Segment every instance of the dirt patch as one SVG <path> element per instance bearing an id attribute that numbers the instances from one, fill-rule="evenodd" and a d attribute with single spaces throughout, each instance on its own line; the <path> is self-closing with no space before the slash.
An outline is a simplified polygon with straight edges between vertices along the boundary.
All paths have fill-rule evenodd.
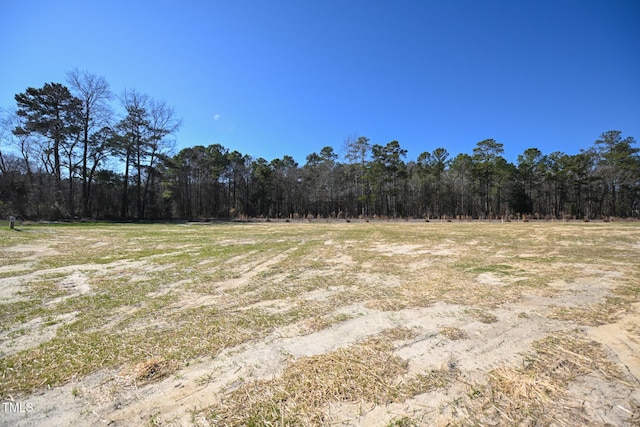
<path id="1" fill-rule="evenodd" d="M 282 261 L 286 260 L 289 253 L 295 252 L 297 248 L 294 247 L 285 251 L 284 253 L 276 254 L 265 259 L 263 255 L 256 260 L 243 263 L 241 268 L 237 272 L 238 277 L 226 280 L 218 286 L 219 290 L 222 291 L 233 289 L 237 289 L 246 285 L 254 278 L 260 274 L 269 271 L 270 268 Z"/>
<path id="2" fill-rule="evenodd" d="M 412 255 L 417 256 L 424 255 L 445 256 L 458 255 L 460 250 L 450 247 L 450 243 L 437 245 L 433 247 L 417 244 L 388 244 L 380 243 L 371 247 L 371 251 L 375 251 L 387 256 L 402 255 Z"/>
<path id="3" fill-rule="evenodd" d="M 640 304 L 636 303 L 632 305 L 632 311 L 614 323 L 594 327 L 589 329 L 588 333 L 594 340 L 603 344 L 610 350 L 615 353 L 620 362 L 636 381 L 640 388 Z"/>
<path id="4" fill-rule="evenodd" d="M 17 245 L 3 248 L 2 251 L 7 253 L 11 257 L 16 258 L 16 257 L 23 261 L 28 261 L 41 259 L 45 257 L 58 255 L 60 253 L 58 250 L 54 249 L 48 245 L 38 244 L 19 244 Z"/>

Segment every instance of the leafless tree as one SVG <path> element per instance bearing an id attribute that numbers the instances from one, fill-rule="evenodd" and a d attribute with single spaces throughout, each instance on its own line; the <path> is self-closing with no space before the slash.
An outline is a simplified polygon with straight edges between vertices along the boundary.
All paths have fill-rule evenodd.
<path id="1" fill-rule="evenodd" d="M 74 93 L 82 102 L 82 127 L 80 135 L 80 142 L 82 149 L 80 164 L 82 187 L 82 213 L 83 217 L 89 216 L 89 208 L 91 196 L 91 170 L 95 171 L 97 165 L 90 163 L 102 157 L 100 151 L 105 150 L 104 146 L 94 144 L 100 138 L 92 138 L 92 135 L 109 125 L 113 115 L 112 110 L 108 102 L 112 97 L 108 83 L 105 78 L 85 71 L 81 71 L 76 68 L 67 73 L 67 81 Z"/>

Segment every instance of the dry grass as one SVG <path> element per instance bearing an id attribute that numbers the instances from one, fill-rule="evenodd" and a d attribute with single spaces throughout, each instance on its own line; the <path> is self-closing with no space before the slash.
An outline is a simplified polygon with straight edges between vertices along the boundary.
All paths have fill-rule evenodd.
<path id="1" fill-rule="evenodd" d="M 174 372 L 177 367 L 175 361 L 169 361 L 159 358 L 151 358 L 134 366 L 123 369 L 120 375 L 124 377 L 129 378 L 138 386 L 160 381 Z"/>
<path id="2" fill-rule="evenodd" d="M 272 381 L 258 381 L 245 384 L 225 398 L 219 406 L 210 409 L 210 418 L 215 424 L 232 426 L 257 425 L 322 425 L 323 417 L 323 408 L 331 401 L 346 401 L 353 402 L 364 401 L 382 404 L 399 400 L 404 396 L 401 385 L 396 383 L 398 377 L 406 372 L 407 362 L 392 355 L 390 343 L 379 340 L 372 340 L 345 349 L 317 356 L 303 358 L 292 363 L 286 368 L 282 376 Z"/>
<path id="3" fill-rule="evenodd" d="M 303 358 L 291 362 L 280 377 L 270 381 L 255 381 L 246 383 L 223 398 L 220 404 L 209 409 L 208 419 L 216 425 L 235 426 L 286 426 L 290 425 L 311 426 L 322 426 L 326 420 L 324 413 L 331 403 L 349 402 L 370 405 L 384 405 L 394 402 L 401 402 L 412 396 L 437 388 L 445 387 L 452 380 L 452 373 L 448 371 L 434 371 L 411 378 L 406 378 L 408 363 L 393 354 L 393 341 L 415 338 L 415 332 L 404 328 L 394 328 L 364 342 L 325 354 Z"/>
<path id="4" fill-rule="evenodd" d="M 626 295 L 619 297 L 608 297 L 605 302 L 596 304 L 586 307 L 555 307 L 549 315 L 550 318 L 567 321 L 571 321 L 581 325 L 596 326 L 604 325 L 613 323 L 630 310 L 630 304 L 637 301 L 637 296 Z"/>
<path id="5" fill-rule="evenodd" d="M 440 327 L 436 345 L 460 348 L 476 339 L 475 330 L 498 331 L 508 319 L 510 307 L 534 296 L 549 302 L 546 306 L 519 306 L 518 320 L 551 321 L 558 330 L 612 324 L 640 301 L 640 227 L 634 223 L 470 223 L 328 223 L 219 224 L 207 226 L 158 225 L 89 225 L 26 227 L 21 234 L 0 230 L 0 290 L 6 298 L 0 305 L 0 332 L 7 347 L 32 333 L 24 325 L 39 324 L 36 319 L 62 319 L 51 338 L 0 357 L 0 397 L 21 396 L 57 387 L 100 371 L 118 372 L 135 384 L 155 387 L 194 360 L 208 359 L 225 349 L 273 338 L 283 331 L 302 336 L 332 328 L 372 312 L 393 318 L 398 312 L 455 306 L 455 319 L 427 321 L 415 329 L 395 328 L 373 337 L 346 348 L 291 361 L 282 374 L 268 381 L 245 382 L 204 413 L 212 423 L 235 425 L 322 425 L 328 406 L 336 402 L 363 402 L 370 406 L 398 403 L 432 390 L 470 382 L 467 396 L 451 396 L 452 411 L 463 424 L 555 425 L 588 424 L 566 390 L 581 376 L 596 375 L 621 384 L 624 380 L 604 348 L 584 338 L 584 330 L 552 335 L 536 344 L 521 366 L 501 365 L 483 372 L 476 383 L 452 361 L 437 369 L 408 372 L 408 361 L 397 356 L 396 342 L 423 342 L 422 358 L 429 358 L 428 333 L 437 325 L 468 323 L 470 327 Z M 67 285 L 73 277 L 84 279 L 85 293 Z M 400 413 L 398 423 L 410 422 Z M 576 299 L 565 304 L 564 297 Z M 569 287 L 554 286 L 560 281 Z"/>
<path id="6" fill-rule="evenodd" d="M 352 317 L 345 314 L 340 314 L 336 315 L 322 316 L 312 317 L 307 319 L 302 322 L 301 332 L 305 334 L 309 334 L 314 332 L 318 332 L 331 326 L 348 320 Z"/>
<path id="7" fill-rule="evenodd" d="M 467 334 L 462 330 L 458 328 L 452 327 L 446 327 L 440 329 L 439 333 L 447 338 L 451 340 L 461 340 L 467 338 Z"/>
<path id="8" fill-rule="evenodd" d="M 488 384 L 471 386 L 470 398 L 456 409 L 465 420 L 460 424 L 467 425 L 487 424 L 492 425 L 557 425 L 561 426 L 588 425 L 592 423 L 580 408 L 584 402 L 575 401 L 567 393 L 568 385 L 578 377 L 593 374 L 605 381 L 618 381 L 625 383 L 624 377 L 618 367 L 612 362 L 602 345 L 580 337 L 576 332 L 550 336 L 533 344 L 534 353 L 526 356 L 521 367 L 506 366 L 495 369 L 488 373 Z"/>
<path id="9" fill-rule="evenodd" d="M 474 319 L 480 322 L 486 324 L 490 324 L 495 323 L 499 320 L 495 315 L 485 310 L 477 309 L 468 309 L 464 312 Z"/>

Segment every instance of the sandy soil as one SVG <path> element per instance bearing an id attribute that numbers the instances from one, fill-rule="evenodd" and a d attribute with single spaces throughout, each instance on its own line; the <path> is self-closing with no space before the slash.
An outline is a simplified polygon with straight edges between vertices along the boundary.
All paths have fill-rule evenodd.
<path id="1" fill-rule="evenodd" d="M 556 332 L 578 330 L 604 346 L 611 360 L 624 371 L 625 381 L 585 375 L 572 382 L 570 394 L 594 425 L 630 426 L 639 425 L 640 415 L 640 304 L 634 304 L 629 312 L 610 325 L 587 326 L 551 318 L 546 314 L 554 307 L 583 307 L 603 302 L 623 276 L 614 266 L 605 272 L 585 265 L 583 277 L 570 281 L 559 279 L 549 284 L 553 291 L 524 293 L 517 301 L 486 310 L 496 319 L 492 322 L 482 322 L 464 305 L 440 302 L 429 306 L 388 311 L 374 309 L 362 303 L 336 307 L 333 314 L 344 314 L 345 320 L 325 329 L 309 333 L 302 324 L 292 324 L 277 328 L 264 338 L 225 349 L 215 356 L 195 360 L 159 382 L 141 385 L 121 370 L 103 371 L 75 379 L 62 386 L 25 396 L 16 396 L 14 401 L 30 405 L 17 412 L 0 409 L 0 426 L 84 426 L 209 425 L 200 410 L 215 404 L 247 381 L 276 378 L 291 361 L 347 347 L 390 328 L 405 327 L 415 331 L 415 338 L 396 343 L 395 354 L 409 362 L 409 374 L 454 364 L 465 375 L 447 388 L 424 393 L 402 403 L 366 406 L 361 403 L 336 403 L 327 408 L 328 425 L 385 426 L 398 417 L 410 416 L 426 425 L 445 425 L 452 420 L 452 403 L 466 392 L 465 383 L 486 381 L 486 372 L 502 366 L 521 366 L 533 342 Z M 29 253 L 22 264 L 0 267 L 0 273 L 16 273 L 0 279 L 0 297 L 5 301 L 21 301 L 20 283 L 57 274 L 65 276 L 59 282 L 69 296 L 92 292 L 85 275 L 92 271 L 112 273 L 132 268 L 132 263 L 118 262 L 97 265 L 87 264 L 30 272 L 30 263 L 35 259 L 51 254 L 51 249 L 34 244 L 27 247 L 11 247 L 11 251 Z M 36 346 L 52 337 L 60 325 L 73 320 L 74 314 L 54 319 L 34 319 L 16 329 L 5 331 L 0 335 L 0 356 L 5 356 Z M 428 261 L 429 257 L 446 257 L 457 253 L 457 248 L 449 246 L 431 247 L 416 245 L 373 245 L 371 250 L 390 257 L 400 254 L 416 254 L 416 263 Z M 250 280 L 288 257 L 287 251 L 261 261 L 241 263 L 238 276 L 220 283 L 220 292 L 246 285 Z M 214 299 L 185 291 L 171 309 L 184 309 L 215 304 Z M 479 284 L 499 287 L 509 285 L 511 279 L 489 272 L 480 272 L 475 279 Z M 304 294 L 302 298 L 321 301 L 345 290 L 339 284 Z M 285 298 L 258 303 L 261 307 L 277 311 L 292 303 Z M 438 332 L 447 327 L 463 330 L 466 339 L 450 340 Z M 355 263 L 349 256 L 342 253 L 329 261 L 339 267 Z M 171 283 L 171 290 L 180 289 L 181 283 Z M 336 243 L 328 240 L 323 244 L 330 246 Z M 531 258 L 537 254 L 521 254 Z"/>

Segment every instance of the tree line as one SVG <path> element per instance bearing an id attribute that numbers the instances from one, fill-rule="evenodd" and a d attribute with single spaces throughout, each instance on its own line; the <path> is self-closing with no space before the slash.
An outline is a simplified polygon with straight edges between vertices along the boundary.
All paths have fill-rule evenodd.
<path id="1" fill-rule="evenodd" d="M 477 143 L 472 153 L 451 154 L 443 146 L 422 153 L 414 160 L 407 160 L 407 151 L 395 140 L 384 145 L 372 143 L 366 136 L 349 136 L 344 140 L 342 157 L 330 145 L 306 156 L 303 166 L 287 155 L 270 161 L 230 150 L 219 144 L 191 146 L 174 153 L 175 135 L 182 123 L 171 106 L 132 89 L 115 98 L 105 78 L 77 69 L 68 72 L 66 84 L 50 83 L 15 95 L 16 106 L 3 112 L 0 130 L 0 215 L 36 219 L 141 219 L 274 218 L 510 218 L 526 216 L 540 218 L 575 218 L 640 217 L 640 155 L 634 138 L 616 130 L 606 131 L 587 148 L 572 156 L 558 151 L 546 154 L 535 148 L 526 148 L 514 164 L 503 157 L 503 144 L 490 138 Z"/>

